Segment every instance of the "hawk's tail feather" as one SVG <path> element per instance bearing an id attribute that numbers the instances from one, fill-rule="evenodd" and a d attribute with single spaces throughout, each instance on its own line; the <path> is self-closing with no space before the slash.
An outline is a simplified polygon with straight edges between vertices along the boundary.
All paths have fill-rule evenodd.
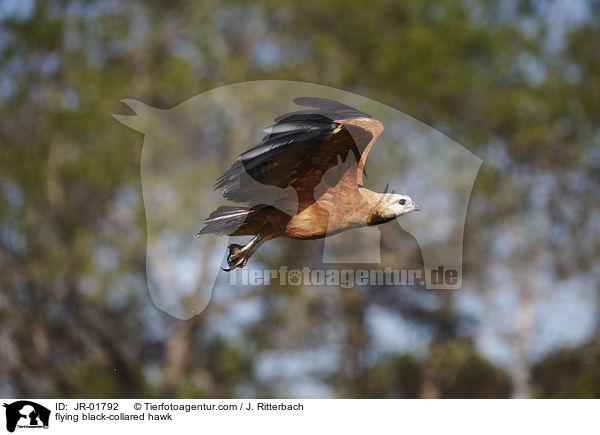
<path id="1" fill-rule="evenodd" d="M 242 226 L 249 214 L 255 211 L 249 208 L 230 206 L 220 206 L 210 214 L 204 222 L 205 226 L 200 231 L 193 236 L 196 238 L 203 234 L 216 234 L 229 235 Z"/>

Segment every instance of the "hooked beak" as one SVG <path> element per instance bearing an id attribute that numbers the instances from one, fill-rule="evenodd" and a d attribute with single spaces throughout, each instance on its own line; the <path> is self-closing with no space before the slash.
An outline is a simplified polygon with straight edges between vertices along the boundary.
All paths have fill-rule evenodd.
<path id="1" fill-rule="evenodd" d="M 417 203 L 418 202 L 413 202 L 413 211 L 421 211 L 422 209 L 422 208 L 421 204 Z"/>

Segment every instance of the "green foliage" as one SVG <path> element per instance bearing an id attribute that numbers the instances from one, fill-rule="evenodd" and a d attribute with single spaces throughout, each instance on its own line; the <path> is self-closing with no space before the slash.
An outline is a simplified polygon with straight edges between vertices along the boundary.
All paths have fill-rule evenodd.
<path id="1" fill-rule="evenodd" d="M 600 375 L 598 368 L 600 361 L 600 353 L 596 341 L 579 347 L 562 349 L 555 353 L 550 355 L 543 361 L 535 366 L 532 373 L 536 396 L 547 398 L 600 398 Z"/>

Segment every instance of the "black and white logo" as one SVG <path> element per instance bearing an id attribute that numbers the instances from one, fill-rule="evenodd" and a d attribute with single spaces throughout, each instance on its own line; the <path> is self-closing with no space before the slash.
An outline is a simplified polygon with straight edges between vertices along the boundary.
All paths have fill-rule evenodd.
<path id="1" fill-rule="evenodd" d="M 10 432 L 14 432 L 16 428 L 25 428 L 29 429 L 42 428 L 48 428 L 50 415 L 51 411 L 45 407 L 34 402 L 25 400 L 21 400 L 8 404 L 2 404 L 6 409 L 6 429 Z"/>

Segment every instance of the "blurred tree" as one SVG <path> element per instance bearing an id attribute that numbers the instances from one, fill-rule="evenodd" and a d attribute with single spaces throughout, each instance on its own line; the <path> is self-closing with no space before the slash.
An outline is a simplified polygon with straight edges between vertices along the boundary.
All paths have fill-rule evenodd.
<path id="1" fill-rule="evenodd" d="M 5 2 L 0 10 L 0 356 L 0 395 L 28 397 L 138 397 L 147 396 L 214 397 L 273 396 L 426 397 L 599 397 L 600 391 L 594 372 L 600 347 L 596 341 L 547 354 L 536 352 L 541 306 L 571 283 L 598 302 L 600 135 L 600 58 L 597 51 L 600 29 L 598 1 L 456 1 L 380 2 L 332 0 L 299 4 L 288 0 L 250 5 L 240 2 L 56 1 Z M 127 111 L 117 101 L 128 96 L 161 108 L 170 107 L 202 91 L 232 82 L 269 78 L 316 82 L 361 93 L 397 108 L 439 129 L 485 159 L 472 196 L 465 236 L 466 289 L 448 294 L 435 294 L 417 289 L 291 289 L 272 286 L 235 292 L 224 290 L 201 316 L 187 321 L 173 320 L 156 309 L 148 296 L 144 264 L 145 222 L 139 175 L 141 137 L 119 126 L 109 114 Z M 381 305 L 420 334 L 419 350 L 381 352 L 369 321 L 371 311 Z M 218 326 L 233 319 L 236 306 L 255 303 L 261 316 L 228 336 Z M 484 328 L 495 330 L 505 356 L 492 363 L 482 352 L 479 335 Z M 292 242 L 282 244 L 280 262 L 310 264 L 313 258 L 296 259 Z M 465 299 L 483 306 L 476 316 L 464 310 Z"/>

